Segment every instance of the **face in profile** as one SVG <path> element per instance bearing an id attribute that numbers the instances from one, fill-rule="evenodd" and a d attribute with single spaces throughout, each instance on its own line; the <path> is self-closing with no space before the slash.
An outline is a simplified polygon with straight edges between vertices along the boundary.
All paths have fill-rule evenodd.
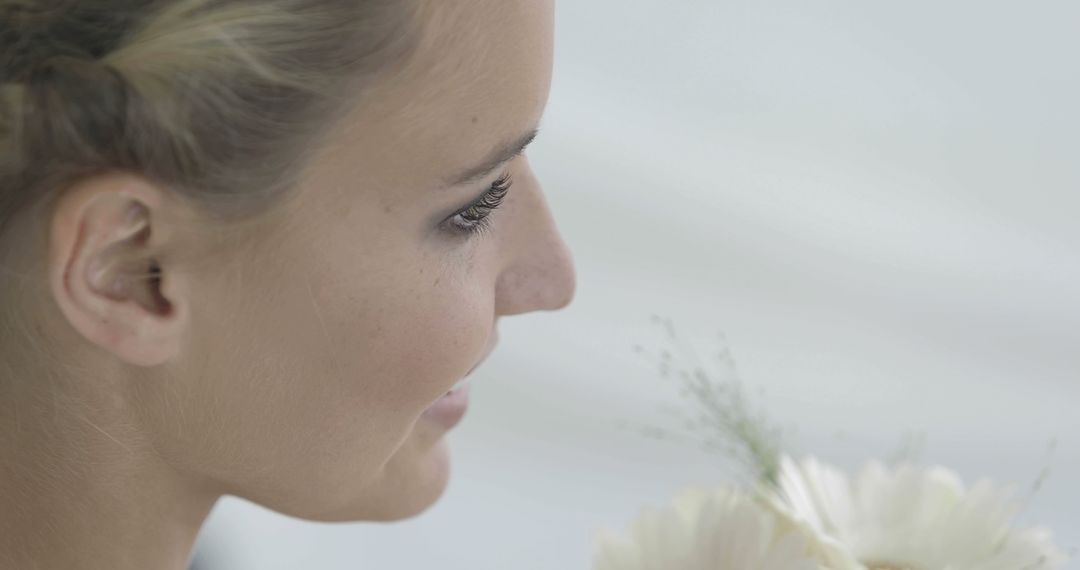
<path id="1" fill-rule="evenodd" d="M 307 170 L 287 221 L 263 236 L 254 255 L 237 256 L 216 268 L 162 267 L 169 294 L 183 296 L 188 306 L 185 340 L 180 351 L 161 368 L 162 377 L 130 387 L 136 424 L 168 465 L 201 488 L 241 496 L 288 515 L 320 521 L 393 520 L 414 516 L 436 502 L 447 486 L 450 469 L 446 427 L 423 413 L 480 363 L 494 346 L 499 317 L 565 307 L 574 296 L 575 278 L 571 258 L 521 146 L 540 125 L 551 81 L 554 6 L 551 0 L 476 0 L 468 2 L 429 1 L 422 5 L 423 33 L 417 52 L 401 71 L 356 95 L 356 107 L 338 126 Z"/>

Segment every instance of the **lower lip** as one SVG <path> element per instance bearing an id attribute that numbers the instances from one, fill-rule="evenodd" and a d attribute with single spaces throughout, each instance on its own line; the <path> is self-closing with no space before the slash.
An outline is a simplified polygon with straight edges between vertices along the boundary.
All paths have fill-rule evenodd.
<path id="1" fill-rule="evenodd" d="M 448 430 L 456 426 L 463 418 L 468 408 L 470 384 L 465 383 L 458 389 L 445 395 L 439 399 L 423 412 L 422 417 Z"/>

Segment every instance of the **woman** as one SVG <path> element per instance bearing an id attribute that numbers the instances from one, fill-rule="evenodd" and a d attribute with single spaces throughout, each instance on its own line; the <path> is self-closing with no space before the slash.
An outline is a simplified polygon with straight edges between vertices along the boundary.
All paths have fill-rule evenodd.
<path id="1" fill-rule="evenodd" d="M 546 0 L 201 0 L 45 2 L 0 0 L 0 264 L 0 568 L 184 569 L 201 525 L 221 495 L 237 495 L 284 514 L 314 521 L 393 521 L 420 515 L 444 493 L 449 473 L 446 433 L 464 414 L 467 389 L 451 392 L 495 347 L 497 317 L 566 307 L 576 289 L 573 265 L 523 150 L 535 134 L 547 100 L 551 77 L 553 2 Z"/>

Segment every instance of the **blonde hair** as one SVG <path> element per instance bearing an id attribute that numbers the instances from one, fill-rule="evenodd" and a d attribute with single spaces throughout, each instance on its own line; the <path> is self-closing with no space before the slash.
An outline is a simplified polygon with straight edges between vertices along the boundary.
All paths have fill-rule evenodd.
<path id="1" fill-rule="evenodd" d="M 136 172 L 172 192 L 219 229 L 259 219 L 291 191 L 318 138 L 355 102 L 364 85 L 403 60 L 415 43 L 414 14 L 405 0 L 0 0 L 0 335 L 0 367 L 19 342 L 35 343 L 35 321 L 21 312 L 18 286 L 29 258 L 39 261 L 44 252 L 29 250 L 32 244 L 44 244 L 46 216 L 57 197 L 81 177 L 112 171 Z"/>

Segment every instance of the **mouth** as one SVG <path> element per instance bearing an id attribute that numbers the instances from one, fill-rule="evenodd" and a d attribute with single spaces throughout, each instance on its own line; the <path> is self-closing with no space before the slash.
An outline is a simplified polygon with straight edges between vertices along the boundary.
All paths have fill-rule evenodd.
<path id="1" fill-rule="evenodd" d="M 498 334 L 496 330 L 493 334 L 487 350 L 482 358 L 466 373 L 464 377 L 455 384 L 446 394 L 447 395 L 453 394 L 467 384 L 473 372 L 483 364 L 494 350 L 498 342 Z"/>
<path id="2" fill-rule="evenodd" d="M 423 413 L 423 417 L 435 425 L 439 425 L 446 430 L 450 430 L 462 420 L 468 407 L 469 399 L 469 379 L 471 375 L 487 358 L 495 348 L 498 338 L 497 332 L 493 331 L 486 353 L 451 389 L 428 407 Z"/>
<path id="3" fill-rule="evenodd" d="M 463 378 L 441 397 L 443 398 L 448 397 L 453 395 L 460 391 L 464 387 L 468 384 L 468 378 Z"/>
<path id="4" fill-rule="evenodd" d="M 466 413 L 469 401 L 469 379 L 472 373 L 484 362 L 494 349 L 497 343 L 497 333 L 493 333 L 488 348 L 485 354 L 462 379 L 457 382 L 451 389 L 428 407 L 423 413 L 423 417 L 435 425 L 441 426 L 444 430 L 450 430 L 462 420 Z"/>

